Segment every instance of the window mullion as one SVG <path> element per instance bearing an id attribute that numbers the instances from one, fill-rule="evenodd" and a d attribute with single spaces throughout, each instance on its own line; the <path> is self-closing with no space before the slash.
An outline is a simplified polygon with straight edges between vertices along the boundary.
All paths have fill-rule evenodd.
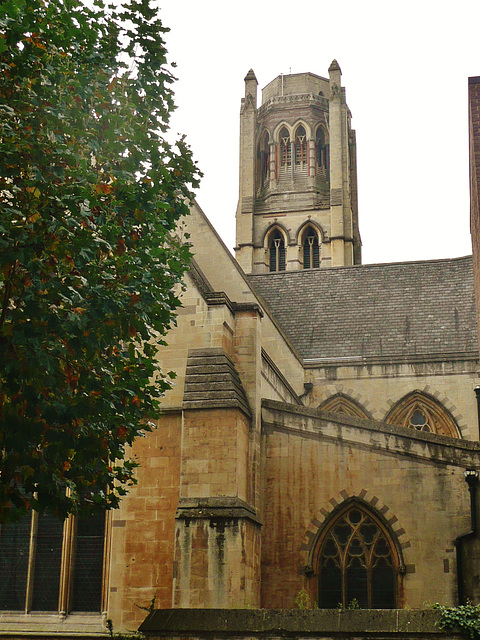
<path id="1" fill-rule="evenodd" d="M 39 515 L 37 511 L 32 511 L 31 527 L 30 534 L 29 554 L 27 576 L 26 594 L 25 603 L 25 612 L 27 613 L 31 610 L 33 598 L 34 573 L 35 569 L 36 545 L 37 541 L 38 523 Z"/>
<path id="2" fill-rule="evenodd" d="M 61 562 L 59 601 L 59 609 L 60 615 L 65 616 L 70 612 L 71 595 L 72 569 L 73 563 L 73 555 L 75 528 L 75 516 L 69 516 L 65 522 L 63 533 L 62 553 Z"/>

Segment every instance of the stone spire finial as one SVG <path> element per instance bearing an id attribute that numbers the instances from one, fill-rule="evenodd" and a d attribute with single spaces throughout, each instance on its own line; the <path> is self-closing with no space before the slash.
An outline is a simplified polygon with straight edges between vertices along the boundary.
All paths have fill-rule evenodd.
<path id="1" fill-rule="evenodd" d="M 330 72 L 328 73 L 332 73 L 334 71 L 339 71 L 341 74 L 341 69 L 336 59 L 334 59 L 331 64 L 328 70 Z"/>
<path id="2" fill-rule="evenodd" d="M 257 96 L 257 88 L 258 82 L 255 75 L 253 69 L 250 69 L 246 76 L 244 80 L 245 82 L 245 98 L 252 101 L 254 108 L 256 108 Z"/>

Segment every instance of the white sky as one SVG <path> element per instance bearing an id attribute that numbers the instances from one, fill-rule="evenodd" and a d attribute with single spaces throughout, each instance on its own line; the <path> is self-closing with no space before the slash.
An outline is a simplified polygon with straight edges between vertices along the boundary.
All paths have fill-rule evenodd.
<path id="1" fill-rule="evenodd" d="M 238 196 L 238 150 L 240 101 L 244 94 L 244 77 L 252 67 L 259 82 L 259 106 L 262 88 L 280 74 L 311 72 L 327 78 L 330 62 L 336 58 L 342 70 L 342 80 L 357 136 L 359 211 L 364 263 L 455 257 L 471 253 L 469 229 L 468 126 L 467 94 L 468 76 L 480 75 L 479 34 L 480 0 L 458 0 L 454 3 L 441 0 L 305 0 L 301 2 L 278 0 L 160 0 L 162 22 L 172 30 L 166 37 L 169 60 L 177 63 L 175 87 L 177 110 L 172 120 L 172 129 L 185 134 L 204 177 L 196 199 L 231 250 L 235 242 L 235 212 Z"/>

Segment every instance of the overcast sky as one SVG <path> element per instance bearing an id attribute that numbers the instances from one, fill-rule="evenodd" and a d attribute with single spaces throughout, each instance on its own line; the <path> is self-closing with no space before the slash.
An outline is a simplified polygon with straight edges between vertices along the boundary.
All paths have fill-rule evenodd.
<path id="1" fill-rule="evenodd" d="M 427 0 L 393 2 L 386 0 L 288 0 L 244 0 L 240 3 L 226 0 L 160 0 L 162 20 L 172 30 L 166 37 L 169 59 L 177 63 L 175 87 L 177 110 L 171 124 L 174 130 L 185 134 L 204 177 L 196 199 L 231 250 L 235 242 L 235 212 L 238 196 L 238 149 L 240 100 L 244 95 L 244 77 L 252 67 L 259 82 L 259 107 L 262 88 L 280 74 L 310 72 L 327 78 L 329 64 L 336 58 L 342 70 L 342 83 L 352 115 L 352 125 L 357 133 L 359 213 L 364 263 L 455 257 L 471 253 L 469 229 L 468 126 L 467 91 L 469 76 L 480 75 L 479 34 L 480 0 L 450 2 Z"/>

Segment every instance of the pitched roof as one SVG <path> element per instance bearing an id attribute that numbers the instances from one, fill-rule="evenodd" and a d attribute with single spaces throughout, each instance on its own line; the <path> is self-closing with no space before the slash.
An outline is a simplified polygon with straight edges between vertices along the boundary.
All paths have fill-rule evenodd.
<path id="1" fill-rule="evenodd" d="M 466 357 L 470 359 L 478 356 L 471 256 L 461 258 L 416 262 L 364 265 L 348 267 L 283 272 L 249 276 L 251 283 L 269 307 L 286 334 L 308 364 L 308 360 L 320 360 L 332 364 L 349 361 L 398 361 L 451 360 Z"/>

